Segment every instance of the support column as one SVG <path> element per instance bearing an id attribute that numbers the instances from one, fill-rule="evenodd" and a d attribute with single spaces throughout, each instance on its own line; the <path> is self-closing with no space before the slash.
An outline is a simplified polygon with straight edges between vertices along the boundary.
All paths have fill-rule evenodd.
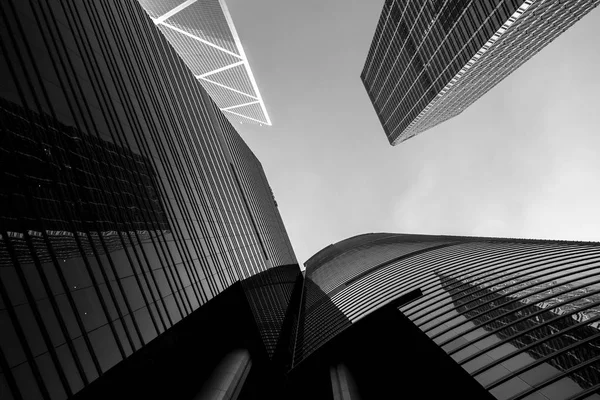
<path id="1" fill-rule="evenodd" d="M 333 397 L 334 400 L 360 400 L 360 398 L 356 384 L 349 370 L 345 364 L 340 363 L 331 367 L 330 370 L 330 375 L 332 387 Z"/>
<path id="2" fill-rule="evenodd" d="M 238 397 L 251 368 L 252 363 L 249 352 L 244 349 L 237 349 L 225 355 L 215 368 L 209 378 L 206 380 L 201 389 L 196 395 L 193 400 L 234 400 Z"/>

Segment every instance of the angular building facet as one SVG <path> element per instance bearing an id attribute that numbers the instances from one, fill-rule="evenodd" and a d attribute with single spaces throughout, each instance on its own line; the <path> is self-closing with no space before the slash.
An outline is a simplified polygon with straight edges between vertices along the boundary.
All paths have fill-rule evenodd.
<path id="1" fill-rule="evenodd" d="M 299 364 L 359 325 L 370 324 L 369 318 L 390 306 L 427 337 L 422 349 L 432 346 L 440 348 L 457 364 L 497 399 L 598 399 L 600 388 L 600 244 L 512 239 L 390 234 L 368 234 L 351 238 L 327 247 L 307 261 L 302 307 L 304 322 L 299 328 L 303 339 L 295 350 L 295 362 Z M 401 347 L 408 352 L 411 346 L 402 331 L 394 332 Z M 430 365 L 432 375 L 437 373 L 434 366 Z"/>
<path id="2" fill-rule="evenodd" d="M 283 322 L 300 272 L 263 167 L 137 1 L 15 1 L 0 2 L 0 258 L 0 399 L 62 399 L 86 392 L 99 381 L 115 382 L 116 370 L 128 371 L 124 376 L 133 383 L 136 371 L 172 373 L 174 377 L 197 373 L 186 385 L 168 388 L 165 397 L 179 398 L 176 390 L 198 390 L 198 384 L 227 352 L 237 355 L 234 345 L 249 350 L 255 365 L 275 355 L 277 349 L 290 341 L 280 340 L 279 332 L 293 329 Z M 256 332 L 246 339 L 218 340 L 225 326 L 236 332 Z M 169 371 L 158 368 L 151 360 L 178 354 L 178 368 L 168 361 Z M 235 321 L 222 320 L 236 308 L 240 317 Z M 204 330 L 207 340 L 196 344 Z M 188 348 L 172 347 L 186 342 Z"/>
<path id="3" fill-rule="evenodd" d="M 232 122 L 247 122 L 271 125 L 270 119 L 248 60 L 232 19 L 224 0 L 138 0 L 174 49 L 218 106 Z"/>
<path id="4" fill-rule="evenodd" d="M 386 0 L 361 76 L 363 82 L 390 144 L 395 145 L 461 113 L 474 102 L 599 4 L 599 0 L 486 0 L 482 1 L 466 0 Z"/>
<path id="5" fill-rule="evenodd" d="M 160 21 L 152 21 L 137 0 L 68 0 L 28 1 L 0 1 L 0 170 L 0 400 L 39 400 L 129 398 L 345 399 L 394 397 L 504 399 L 598 399 L 600 386 L 600 244 L 588 243 L 377 233 L 357 236 L 326 247 L 306 262 L 305 276 L 301 273 L 262 165 L 162 33 L 165 22 L 184 30 L 190 8 L 218 4 L 204 1 L 147 1 Z M 200 29 L 189 34 L 233 52 L 226 31 L 211 36 Z M 220 25 L 220 8 L 207 20 Z M 456 1 L 449 15 L 465 10 Z"/>

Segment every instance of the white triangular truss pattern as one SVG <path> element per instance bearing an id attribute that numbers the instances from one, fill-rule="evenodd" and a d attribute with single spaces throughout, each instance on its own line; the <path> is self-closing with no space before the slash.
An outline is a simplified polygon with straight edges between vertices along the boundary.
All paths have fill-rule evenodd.
<path id="1" fill-rule="evenodd" d="M 247 58 L 227 7 L 223 0 L 138 0 L 142 6 L 165 35 L 170 44 L 181 57 L 217 105 L 228 117 L 233 122 L 248 122 L 272 125 Z"/>

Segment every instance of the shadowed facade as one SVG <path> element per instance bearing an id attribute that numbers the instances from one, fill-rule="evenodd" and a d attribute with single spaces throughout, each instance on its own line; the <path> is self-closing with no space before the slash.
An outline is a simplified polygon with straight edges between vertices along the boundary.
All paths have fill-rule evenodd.
<path id="1" fill-rule="evenodd" d="M 8 1 L 0 4 L 0 260 L 0 397 L 8 399 L 68 399 L 98 381 L 114 382 L 114 370 L 139 353 L 152 359 L 148 349 L 171 348 L 173 344 L 149 347 L 176 328 L 180 322 L 193 321 L 182 325 L 205 330 L 211 323 L 193 316 L 219 294 L 247 279 L 280 266 L 293 265 L 272 282 L 274 292 L 252 289 L 253 306 L 290 300 L 297 272 L 296 260 L 262 166 L 137 1 Z M 273 352 L 280 339 L 271 335 L 282 328 L 282 304 L 272 316 L 251 312 L 245 320 L 257 325 L 258 347 Z M 218 345 L 202 368 L 216 368 Z M 194 332 L 175 334 L 175 338 L 193 337 Z"/>

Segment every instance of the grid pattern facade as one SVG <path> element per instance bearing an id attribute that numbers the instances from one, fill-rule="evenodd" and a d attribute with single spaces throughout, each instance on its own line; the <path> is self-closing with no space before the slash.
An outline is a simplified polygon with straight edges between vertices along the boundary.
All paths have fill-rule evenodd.
<path id="1" fill-rule="evenodd" d="M 515 376 L 522 374 L 528 384 L 537 383 L 542 378 L 555 376 L 597 356 L 600 348 L 600 341 L 597 317 L 600 311 L 592 305 L 600 300 L 597 289 L 587 286 L 582 288 L 569 284 L 562 285 L 555 281 L 540 284 L 528 285 L 527 276 L 519 276 L 508 285 L 509 289 L 516 282 L 523 281 L 524 291 L 534 293 L 531 297 L 524 293 L 522 301 L 518 296 L 512 295 L 504 296 L 501 290 L 495 291 L 485 286 L 480 286 L 450 277 L 440 275 L 442 285 L 456 301 L 457 311 L 477 326 L 494 334 L 495 338 L 505 342 L 499 353 L 504 352 L 503 360 L 514 372 L 510 374 L 503 371 L 504 365 L 495 365 L 484 357 L 481 367 L 477 368 L 477 380 L 502 398 L 507 398 L 523 390 L 523 379 Z M 575 395 L 580 391 L 578 386 L 587 390 L 600 382 L 600 369 L 594 363 L 575 369 L 569 377 L 573 382 L 568 382 L 563 389 L 572 390 Z M 500 316 L 497 318 L 490 318 L 478 308 Z M 458 294 L 454 287 L 462 286 L 462 292 Z M 515 358 L 514 353 L 518 350 L 522 352 Z M 558 332 L 568 332 L 568 334 L 554 335 Z M 521 331 L 528 331 L 523 335 L 517 335 Z M 557 319 L 557 314 L 566 316 Z M 501 306 L 494 309 L 497 303 Z M 530 318 L 519 318 L 524 315 Z M 553 391 L 547 388 L 546 393 Z"/>
<path id="2" fill-rule="evenodd" d="M 330 337 L 316 338 L 323 344 L 333 336 L 391 301 L 413 290 L 421 289 L 423 297 L 399 308 L 407 317 L 498 399 L 599 399 L 600 378 L 600 244 L 506 239 L 397 235 L 397 245 L 399 253 L 406 252 L 406 245 L 421 239 L 426 243 L 443 243 L 379 264 L 357 280 L 349 279 L 344 288 L 328 296 L 347 322 Z M 330 325 L 328 314 L 322 313 L 315 324 L 325 327 Z M 355 253 L 353 257 L 363 263 L 369 263 Z M 331 323 L 340 322 L 340 316 L 335 316 Z M 366 250 L 367 244 L 363 238 L 362 248 Z M 374 236 L 373 245 L 377 246 L 378 239 Z M 318 268 L 328 268 L 328 262 Z M 312 274 L 307 267 L 307 277 Z"/>
<path id="3" fill-rule="evenodd" d="M 2 192 L 0 196 L 0 219 L 3 228 L 12 239 L 14 255 L 20 263 L 31 264 L 33 260 L 25 240 L 23 231 L 34 237 L 45 227 L 49 241 L 53 244 L 57 259 L 71 258 L 79 253 L 78 245 L 69 231 L 73 226 L 76 231 L 91 232 L 88 239 L 100 246 L 98 236 L 102 236 L 108 248 L 117 249 L 122 246 L 114 232 L 118 229 L 131 232 L 148 239 L 147 224 L 151 222 L 156 231 L 168 232 L 169 227 L 167 218 L 153 189 L 156 173 L 144 157 L 112 143 L 89 135 L 56 121 L 50 121 L 46 124 L 41 116 L 31 112 L 27 115 L 23 107 L 0 98 L 0 116 L 4 126 L 0 162 Z M 42 264 L 51 260 L 43 242 L 34 239 L 32 243 Z M 11 264 L 11 258 L 4 244 L 0 243 L 0 265 Z M 112 203 L 107 200 L 118 195 L 115 190 L 125 185 L 129 190 L 122 193 L 121 203 Z M 97 169 L 107 171 L 99 179 L 89 171 L 90 162 Z M 65 204 L 78 208 L 82 211 L 73 215 L 69 208 L 60 206 L 60 195 Z M 66 178 L 55 187 L 52 178 L 57 172 Z M 45 210 L 38 221 L 32 214 L 30 208 Z M 91 248 L 84 246 L 84 252 L 91 255 Z M 96 158 L 93 154 L 102 154 L 104 158 Z M 31 129 L 31 122 L 37 125 L 35 129 Z M 126 164 L 134 167 L 126 169 Z M 41 145 L 31 145 L 36 142 Z"/>
<path id="4" fill-rule="evenodd" d="M 270 268 L 260 236 L 275 224 L 257 230 L 252 221 L 274 206 L 273 198 L 243 192 L 248 189 L 237 181 L 236 175 L 262 176 L 250 151 L 238 152 L 234 170 L 220 122 L 219 110 L 136 0 L 83 2 L 54 0 L 41 2 L 13 1 L 0 2 L 0 163 L 0 348 L 0 399 L 63 399 L 71 396 L 234 283 Z M 273 260 L 295 260 L 286 240 L 271 243 Z M 232 130 L 227 132 L 230 142 L 242 147 L 240 137 Z M 250 212 L 245 201 L 252 197 L 256 209 Z M 279 227 L 273 237 L 286 232 Z"/>
<path id="5" fill-rule="evenodd" d="M 297 264 L 271 268 L 264 272 L 260 273 L 242 281 L 242 285 L 269 358 L 273 359 L 279 343 L 283 340 L 284 325 L 286 318 L 291 315 L 288 311 L 290 307 L 297 307 L 297 304 L 292 304 L 292 295 L 298 281 L 302 279 L 301 272 Z"/>
<path id="6" fill-rule="evenodd" d="M 232 122 L 246 122 L 272 125 L 267 111 L 243 48 L 224 0 L 138 0 L 142 6 L 211 97 Z"/>
<path id="7" fill-rule="evenodd" d="M 433 0 L 420 2 L 408 0 L 387 0 L 384 6 L 361 77 L 390 143 L 395 145 L 448 119 L 456 116 L 599 4 L 600 0 L 510 0 L 506 1 L 494 0 L 479 1 Z"/>
<path id="8" fill-rule="evenodd" d="M 242 193 L 263 251 L 266 258 L 272 266 L 290 265 L 298 263 L 288 236 L 272 190 L 269 184 L 263 168 L 260 162 L 241 138 L 232 125 L 222 114 L 216 113 L 230 157 L 231 168 Z"/>

